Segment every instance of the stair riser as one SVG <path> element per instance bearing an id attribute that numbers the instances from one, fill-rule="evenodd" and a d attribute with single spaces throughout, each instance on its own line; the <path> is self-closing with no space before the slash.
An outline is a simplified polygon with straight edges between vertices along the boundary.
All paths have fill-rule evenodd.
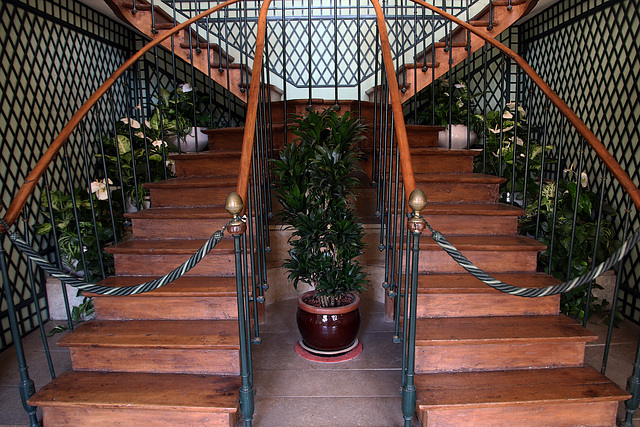
<path id="1" fill-rule="evenodd" d="M 436 156 L 424 155 L 412 155 L 412 164 L 415 173 L 473 173 L 473 157 L 467 156 L 446 156 L 440 155 Z"/>
<path id="2" fill-rule="evenodd" d="M 192 159 L 194 160 L 178 159 L 175 160 L 177 177 L 197 177 L 220 176 L 237 176 L 240 168 L 240 157 L 231 157 L 227 158 L 214 160 L 206 159 Z"/>
<path id="3" fill-rule="evenodd" d="M 512 341 L 504 343 L 493 343 L 473 345 L 423 346 L 416 347 L 416 373 L 461 372 L 558 367 L 577 367 L 583 365 L 585 342 L 553 343 L 546 342 L 521 344 Z"/>
<path id="4" fill-rule="evenodd" d="M 94 305 L 97 319 L 104 320 L 224 320 L 237 318 L 237 302 L 235 297 L 148 297 L 144 296 L 134 297 L 109 297 L 99 296 L 94 298 Z"/>
<path id="5" fill-rule="evenodd" d="M 535 272 L 537 265 L 537 252 L 533 251 L 484 251 L 462 250 L 461 252 L 475 265 L 485 271 L 494 273 L 519 271 L 520 272 Z M 466 271 L 443 250 L 430 250 L 428 251 L 420 251 L 420 258 L 418 267 L 420 274 L 435 273 L 460 273 Z"/>
<path id="6" fill-rule="evenodd" d="M 239 375 L 239 350 L 213 350 L 170 348 L 160 349 L 151 347 L 141 348 L 128 348 L 80 347 L 70 349 L 72 368 L 77 371 L 169 373 L 201 374 L 208 375 Z"/>
<path id="7" fill-rule="evenodd" d="M 526 427 L 552 426 L 557 427 L 588 426 L 612 426 L 616 425 L 617 402 L 596 402 L 579 403 L 565 402 L 559 404 L 545 403 L 522 403 L 511 405 L 488 405 L 481 407 L 470 407 L 471 405 L 452 406 L 441 409 L 433 409 L 419 412 L 419 418 L 423 427 L 446 427 L 453 426 L 496 427 L 496 420 L 500 420 L 500 425 Z"/>
<path id="8" fill-rule="evenodd" d="M 160 276 L 168 273 L 182 264 L 189 258 L 189 255 L 152 255 L 130 254 L 115 254 L 116 275 L 136 275 L 143 274 L 152 276 L 156 275 Z M 235 275 L 235 260 L 233 254 L 209 254 L 205 258 L 186 274 L 188 276 L 231 276 Z"/>
<path id="9" fill-rule="evenodd" d="M 112 425 L 118 420 L 118 426 L 125 419 L 127 426 L 138 426 L 149 425 L 151 419 L 154 426 L 171 427 L 181 425 L 223 427 L 234 427 L 236 423 L 236 414 L 185 410 L 181 411 L 174 408 L 164 410 L 160 409 L 156 410 L 132 407 L 110 408 L 91 407 L 89 411 L 86 406 L 78 407 L 55 406 L 51 407 L 44 406 L 43 411 L 43 421 L 46 426 L 60 426 L 65 425 L 89 427 L 102 427 Z"/>
<path id="10" fill-rule="evenodd" d="M 145 218 L 132 220 L 133 237 L 141 239 L 196 239 L 209 238 L 215 231 L 220 230 L 228 223 L 231 218 L 209 219 L 193 219 L 183 218 L 161 219 L 151 219 Z M 230 234 L 224 237 L 231 238 Z"/>
<path id="11" fill-rule="evenodd" d="M 208 206 L 224 206 L 227 195 L 232 191 L 236 191 L 235 187 L 202 187 L 198 188 L 158 189 L 150 189 L 151 203 L 153 207 L 185 207 Z"/>
<path id="12" fill-rule="evenodd" d="M 549 297 L 532 299 L 513 296 L 501 293 L 480 294 L 478 293 L 456 294 L 440 293 L 436 294 L 418 294 L 417 318 L 424 318 L 491 316 L 549 315 L 557 315 L 560 299 L 559 295 Z"/>
<path id="13" fill-rule="evenodd" d="M 209 135 L 209 147 L 211 151 L 222 150 L 242 150 L 245 127 L 234 127 L 232 128 L 227 128 L 213 129 L 207 132 Z M 284 130 L 281 128 L 274 128 L 272 132 L 268 127 L 265 132 L 267 137 L 273 136 L 273 146 L 274 150 L 280 150 L 284 145 Z M 287 134 L 289 142 L 294 140 L 295 136 L 290 131 Z M 256 128 L 255 133 L 262 135 L 265 131 L 265 130 Z"/>
<path id="14" fill-rule="evenodd" d="M 416 187 L 425 192 L 428 202 L 477 203 L 497 203 L 499 195 L 499 184 L 470 183 L 450 183 L 446 182 L 440 183 L 434 183 L 418 182 Z"/>
<path id="15" fill-rule="evenodd" d="M 445 236 L 460 235 L 516 235 L 518 224 L 516 216 L 456 215 L 435 215 L 423 214 L 427 222 L 436 230 L 442 232 Z M 422 236 L 431 236 L 431 232 L 427 229 Z"/>

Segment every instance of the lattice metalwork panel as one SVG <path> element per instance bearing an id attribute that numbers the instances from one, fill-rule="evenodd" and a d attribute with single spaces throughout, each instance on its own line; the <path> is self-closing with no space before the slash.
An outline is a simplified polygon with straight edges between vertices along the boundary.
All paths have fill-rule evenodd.
<path id="1" fill-rule="evenodd" d="M 71 116 L 97 88 L 129 55 L 133 35 L 129 30 L 73 0 L 44 1 L 38 0 L 5 0 L 0 6 L 0 118 L 0 137 L 2 141 L 2 155 L 0 159 L 0 174 L 2 201 L 7 206 L 29 171 Z M 12 298 L 17 307 L 21 331 L 26 334 L 36 326 L 30 275 L 30 265 L 4 239 L 3 246 L 7 252 L 10 280 L 16 286 Z M 33 235 L 33 225 L 42 220 L 39 216 L 40 187 L 29 201 L 24 214 L 25 221 L 18 221 L 21 230 L 29 229 L 27 236 L 34 242 L 34 246 L 43 249 L 47 244 Z M 79 169 L 84 168 L 83 139 L 77 134 L 68 143 L 69 162 Z M 7 317 L 5 295 L 0 295 L 0 347 L 5 348 L 11 343 Z M 47 175 L 54 185 L 64 185 L 70 179 L 75 180 L 76 176 L 68 176 L 63 162 L 58 160 Z M 43 282 L 40 273 L 34 275 L 37 295 L 46 318 Z M 95 117 L 91 117 L 82 126 L 90 134 L 96 127 Z"/>
<path id="2" fill-rule="evenodd" d="M 375 71 L 375 62 L 377 29 L 375 11 L 370 2 L 363 0 L 311 0 L 305 3 L 295 0 L 285 1 L 271 4 L 268 20 L 269 45 L 271 52 L 270 70 L 275 75 L 286 79 L 287 83 L 300 88 L 309 86 L 309 58 L 308 41 L 310 36 L 313 43 L 311 54 L 311 80 L 314 87 L 332 87 L 336 85 L 335 68 L 335 57 L 338 57 L 338 70 L 337 85 L 341 87 L 356 87 L 358 83 L 372 77 Z M 430 33 L 444 28 L 445 20 L 426 12 L 420 7 L 406 0 L 392 0 L 383 3 L 391 46 L 397 64 L 412 63 L 414 52 L 424 48 L 426 41 L 431 42 Z M 226 14 L 222 13 L 206 22 L 200 24 L 203 29 L 208 28 L 212 41 L 229 48 L 230 53 L 252 60 L 255 47 L 255 32 L 260 3 L 251 1 L 230 8 Z M 451 14 L 467 19 L 466 9 L 475 5 L 478 0 L 451 0 L 435 3 Z M 205 6 L 196 2 L 163 0 L 167 6 L 172 7 L 183 17 L 189 17 L 203 11 Z M 360 33 L 359 53 L 357 47 L 357 33 Z M 337 31 L 337 54 L 334 35 Z M 215 5 L 215 2 L 207 2 L 206 6 Z M 282 38 L 283 26 L 286 39 Z"/>
<path id="3" fill-rule="evenodd" d="M 640 151 L 637 146 L 640 139 L 640 111 L 638 82 L 640 78 L 639 45 L 637 34 L 640 30 L 639 1 L 600 0 L 592 1 L 564 0 L 522 25 L 521 30 L 525 58 L 542 77 L 570 106 L 604 144 L 637 184 L 640 180 Z M 625 292 L 620 296 L 624 315 L 640 323 L 640 308 L 637 303 L 640 292 L 640 274 L 639 251 L 634 247 L 622 270 L 622 284 Z M 622 214 L 628 201 L 616 182 L 609 178 L 605 186 L 608 202 Z M 580 137 L 574 132 L 565 132 L 564 137 L 568 148 L 566 166 L 578 166 Z M 600 164 L 592 150 L 586 149 L 585 154 L 585 169 L 595 190 L 600 182 Z M 552 140 L 559 141 L 565 121 L 551 108 L 549 119 Z M 640 225 L 637 214 L 634 210 L 631 229 L 636 230 Z M 619 233 L 622 227 L 618 218 L 617 222 Z"/>

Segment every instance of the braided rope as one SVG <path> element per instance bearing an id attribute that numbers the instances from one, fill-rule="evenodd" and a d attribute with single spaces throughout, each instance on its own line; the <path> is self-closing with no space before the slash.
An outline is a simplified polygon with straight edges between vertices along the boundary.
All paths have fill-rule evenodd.
<path id="1" fill-rule="evenodd" d="M 425 220 L 426 225 L 432 233 L 432 237 L 441 248 L 447 252 L 452 258 L 455 261 L 469 273 L 489 286 L 501 292 L 523 297 L 535 298 L 567 292 L 586 283 L 590 282 L 624 258 L 627 254 L 640 240 L 640 229 L 635 233 L 615 252 L 605 261 L 598 265 L 589 272 L 581 276 L 557 285 L 540 288 L 525 288 L 507 284 L 494 278 L 473 264 L 453 245 L 438 231 L 435 231 Z"/>
<path id="2" fill-rule="evenodd" d="M 147 282 L 136 285 L 114 287 L 102 286 L 85 282 L 61 271 L 56 267 L 31 248 L 20 234 L 16 232 L 9 232 L 8 235 L 10 239 L 17 248 L 31 260 L 53 277 L 64 283 L 83 291 L 104 295 L 123 296 L 139 294 L 155 290 L 172 282 L 186 273 L 201 261 L 222 239 L 224 235 L 224 231 L 233 219 L 221 229 L 217 231 L 186 261 L 178 267 L 164 276 Z M 0 222 L 8 232 L 9 226 L 0 218 Z"/>

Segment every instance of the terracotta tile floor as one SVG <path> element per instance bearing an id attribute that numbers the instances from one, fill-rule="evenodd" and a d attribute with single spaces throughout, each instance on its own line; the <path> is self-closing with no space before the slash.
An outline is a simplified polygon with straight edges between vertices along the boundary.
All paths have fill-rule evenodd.
<path id="1" fill-rule="evenodd" d="M 401 402 L 399 392 L 401 362 L 400 347 L 392 343 L 393 325 L 384 321 L 384 306 L 366 299 L 363 303 L 363 321 L 360 336 L 365 351 L 353 361 L 334 364 L 322 364 L 305 360 L 294 352 L 294 346 L 298 338 L 295 322 L 295 300 L 286 300 L 269 305 L 266 310 L 266 321 L 262 327 L 262 344 L 253 348 L 255 386 L 257 390 L 255 425 L 265 427 L 310 426 L 314 427 L 335 426 L 354 426 L 385 427 L 402 425 Z M 0 422 L 7 426 L 24 426 L 29 422 L 20 402 L 17 385 L 19 378 L 14 352 L 11 348 L 0 354 Z M 635 325 L 626 322 L 614 330 L 607 375 L 624 388 L 631 371 L 640 329 Z M 49 372 L 40 341 L 40 333 L 34 332 L 24 340 L 30 375 L 38 387 L 49 381 Z M 68 350 L 56 348 L 55 343 L 62 335 L 58 334 L 50 338 L 54 366 L 57 374 L 70 369 Z M 600 367 L 605 340 L 601 339 L 588 347 L 586 361 L 593 366 Z M 606 326 L 590 324 L 589 329 L 601 336 L 606 334 Z M 633 423 L 640 427 L 640 410 Z M 621 406 L 620 416 L 625 412 Z"/>

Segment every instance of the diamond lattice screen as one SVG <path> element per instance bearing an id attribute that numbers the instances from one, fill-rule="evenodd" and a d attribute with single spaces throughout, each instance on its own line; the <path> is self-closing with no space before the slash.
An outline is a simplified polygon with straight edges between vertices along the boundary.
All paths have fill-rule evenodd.
<path id="1" fill-rule="evenodd" d="M 0 9 L 0 129 L 2 144 L 0 162 L 0 188 L 3 204 L 8 205 L 32 167 L 72 115 L 113 71 L 130 55 L 134 35 L 126 28 L 74 0 L 43 1 L 39 0 L 3 0 Z M 23 335 L 37 327 L 34 295 L 37 296 L 42 314 L 47 315 L 43 277 L 4 239 L 3 244 L 8 265 L 10 283 L 14 285 L 12 298 L 17 310 L 20 331 Z M 27 204 L 22 220 L 17 223 L 36 248 L 44 249 L 44 244 L 33 234 L 33 226 L 43 218 L 37 216 L 42 185 Z M 0 295 L 0 348 L 4 350 L 11 342 L 5 292 Z M 53 185 L 78 178 L 66 173 L 65 161 L 60 160 L 55 163 L 47 175 Z M 70 139 L 68 154 L 69 163 L 75 168 L 83 167 L 80 137 Z M 95 116 L 90 116 L 83 124 L 85 130 L 95 129 Z M 122 92 L 122 88 L 114 88 L 114 99 Z"/>
<path id="2" fill-rule="evenodd" d="M 565 0 L 560 2 L 521 25 L 522 52 L 525 58 L 541 76 L 569 105 L 604 144 L 637 185 L 640 181 L 640 110 L 639 97 L 640 63 L 639 58 L 640 6 L 638 0 L 593 0 L 587 1 Z M 636 322 L 640 322 L 640 274 L 639 251 L 637 247 L 632 250 L 621 271 L 622 292 L 619 297 L 623 314 Z M 609 178 L 605 183 L 605 192 L 611 205 L 621 214 L 615 221 L 622 236 L 622 216 L 628 201 L 614 179 Z M 585 149 L 585 169 L 596 192 L 601 184 L 600 162 L 596 160 L 593 150 Z M 551 109 L 549 129 L 556 129 L 551 138 L 559 140 L 564 121 Z M 567 152 L 566 165 L 579 165 L 579 150 L 573 148 Z M 579 147 L 580 141 L 575 132 L 565 132 L 566 146 Z M 631 230 L 636 230 L 640 225 L 638 213 L 631 209 Z"/>

